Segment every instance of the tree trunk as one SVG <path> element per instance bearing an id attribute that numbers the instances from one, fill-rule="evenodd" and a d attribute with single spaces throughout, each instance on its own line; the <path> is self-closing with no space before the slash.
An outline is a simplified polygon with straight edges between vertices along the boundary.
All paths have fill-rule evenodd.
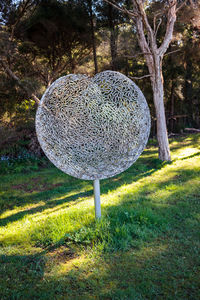
<path id="1" fill-rule="evenodd" d="M 174 120 L 173 115 L 174 117 L 174 111 L 175 97 L 174 92 L 175 88 L 175 84 L 173 78 L 172 81 L 171 91 L 170 100 L 170 128 L 171 134 L 174 130 Z"/>
<path id="2" fill-rule="evenodd" d="M 153 96 L 156 113 L 157 123 L 157 137 L 159 148 L 159 159 L 167 161 L 171 161 L 168 138 L 167 131 L 164 104 L 163 84 L 159 84 L 156 79 L 156 82 L 152 85 L 153 91 Z"/>
<path id="3" fill-rule="evenodd" d="M 154 54 L 150 56 L 152 57 L 147 56 L 147 64 L 151 77 L 151 82 L 153 93 L 153 98 L 155 109 L 156 114 L 157 132 L 157 138 L 159 150 L 159 159 L 163 160 L 164 161 L 171 161 L 171 160 L 168 137 L 167 131 L 166 120 L 164 102 L 164 88 L 163 84 L 162 65 L 162 56 L 161 56 L 156 52 L 158 51 L 154 51 Z"/>
<path id="4" fill-rule="evenodd" d="M 155 107 L 157 123 L 157 137 L 159 148 L 159 159 L 163 160 L 164 161 L 171 161 L 167 131 L 166 120 L 164 104 L 164 91 L 163 86 L 162 71 L 160 66 L 155 69 L 155 75 L 151 76 L 151 83 L 153 91 L 153 98 Z"/>
<path id="5" fill-rule="evenodd" d="M 193 113 L 193 89 L 192 84 L 193 86 L 192 77 L 192 62 L 190 58 L 190 55 L 186 54 L 185 65 L 185 84 L 184 88 L 185 100 L 188 117 L 189 123 L 188 125 L 190 126 L 194 126 Z"/>
<path id="6" fill-rule="evenodd" d="M 91 34 L 92 42 L 93 54 L 93 58 L 95 70 L 95 74 L 98 73 L 97 54 L 96 56 L 96 43 L 94 27 L 93 16 L 92 5 L 92 1 L 90 0 L 88 0 L 88 4 L 89 10 L 90 20 Z"/>
<path id="7" fill-rule="evenodd" d="M 144 54 L 145 59 L 147 64 L 150 76 L 152 89 L 153 93 L 153 97 L 156 115 L 157 129 L 157 137 L 159 148 L 159 159 L 166 161 L 171 161 L 169 145 L 168 138 L 166 122 L 164 103 L 164 90 L 163 85 L 162 64 L 162 60 L 164 52 L 157 48 L 155 37 L 152 32 L 152 29 L 149 29 L 151 34 L 150 33 L 151 40 L 150 47 L 146 40 L 144 32 L 143 21 L 141 17 L 136 18 L 136 24 L 138 40 L 140 47 Z"/>
<path id="8" fill-rule="evenodd" d="M 112 5 L 109 5 L 109 9 L 108 16 L 109 20 L 110 38 L 110 42 L 111 60 L 111 66 L 112 70 L 116 70 L 117 68 L 117 62 L 116 64 L 117 56 L 117 42 L 116 44 L 117 36 L 117 31 L 114 24 L 113 19 L 113 9 Z"/>
<path id="9" fill-rule="evenodd" d="M 76 68 L 73 57 L 71 50 L 71 48 L 68 52 L 69 57 L 70 69 L 71 74 L 74 74 L 75 72 L 75 66 Z"/>

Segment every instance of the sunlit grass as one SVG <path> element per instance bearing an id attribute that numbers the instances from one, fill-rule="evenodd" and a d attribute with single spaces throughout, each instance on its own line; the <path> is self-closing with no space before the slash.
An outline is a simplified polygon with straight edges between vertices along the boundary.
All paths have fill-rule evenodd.
<path id="1" fill-rule="evenodd" d="M 149 146 L 135 164 L 125 172 L 113 178 L 101 181 L 102 221 L 95 222 L 92 182 L 82 181 L 64 174 L 55 168 L 51 167 L 28 173 L 9 174 L 1 176 L 0 205 L 1 209 L 0 222 L 0 238 L 1 248 L 0 253 L 1 271 L 6 280 L 0 280 L 0 295 L 4 299 L 58 299 L 78 299 L 77 295 L 83 294 L 83 299 L 99 297 L 104 299 L 196 299 L 199 291 L 199 273 L 198 269 L 200 240 L 199 232 L 200 166 L 200 134 L 171 141 L 172 157 L 172 163 L 164 163 L 158 160 L 156 146 Z M 14 275 L 16 280 L 10 280 Z"/>

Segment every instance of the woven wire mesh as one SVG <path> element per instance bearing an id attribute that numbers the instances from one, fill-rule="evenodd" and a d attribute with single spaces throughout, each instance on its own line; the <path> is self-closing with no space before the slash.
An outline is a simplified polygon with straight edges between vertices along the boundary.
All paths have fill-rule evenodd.
<path id="1" fill-rule="evenodd" d="M 106 71 L 97 74 L 92 78 L 82 75 L 71 74 L 58 79 L 47 89 L 42 98 L 36 114 L 36 130 L 39 142 L 46 155 L 53 163 L 57 167 L 68 174 L 78 178 L 90 180 L 108 178 L 120 173 L 130 167 L 133 163 L 139 157 L 147 142 L 150 129 L 150 115 L 148 106 L 144 97 L 140 89 L 128 78 L 119 72 Z"/>

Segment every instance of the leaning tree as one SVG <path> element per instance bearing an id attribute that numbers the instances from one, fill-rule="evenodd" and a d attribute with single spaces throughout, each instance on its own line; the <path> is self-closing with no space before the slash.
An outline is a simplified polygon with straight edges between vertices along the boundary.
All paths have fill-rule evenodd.
<path id="1" fill-rule="evenodd" d="M 116 0 L 103 0 L 122 12 L 128 15 L 130 19 L 134 24 L 134 27 L 137 33 L 138 43 L 146 61 L 149 73 L 149 74 L 144 77 L 150 77 L 151 84 L 153 92 L 153 97 L 156 115 L 157 125 L 157 138 L 159 146 L 159 158 L 162 160 L 171 161 L 167 131 L 164 103 L 164 91 L 163 84 L 164 82 L 162 72 L 162 66 L 163 58 L 172 40 L 173 36 L 174 25 L 176 20 L 177 11 L 189 1 L 183 1 L 183 2 L 175 0 L 157 1 L 129 0 L 128 3 L 126 0 L 120 1 Z M 165 29 L 165 35 L 160 40 L 159 30 L 163 25 Z M 151 10 L 152 4 L 158 9 Z M 129 8 L 126 7 L 127 3 L 129 4 Z"/>

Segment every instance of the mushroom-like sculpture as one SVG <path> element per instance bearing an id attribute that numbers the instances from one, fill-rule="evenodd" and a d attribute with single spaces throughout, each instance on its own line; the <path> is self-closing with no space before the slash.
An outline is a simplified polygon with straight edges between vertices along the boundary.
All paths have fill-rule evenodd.
<path id="1" fill-rule="evenodd" d="M 36 130 L 39 142 L 44 152 L 54 165 L 69 175 L 79 178 L 94 181 L 95 203 L 95 210 L 97 218 L 101 217 L 99 180 L 111 177 L 120 173 L 129 168 L 142 152 L 147 142 L 150 130 L 150 115 L 148 106 L 144 97 L 140 89 L 128 78 L 119 72 L 109 71 L 104 71 L 90 78 L 85 75 L 79 75 L 71 74 L 57 79 L 45 92 L 40 102 L 36 115 Z"/>

